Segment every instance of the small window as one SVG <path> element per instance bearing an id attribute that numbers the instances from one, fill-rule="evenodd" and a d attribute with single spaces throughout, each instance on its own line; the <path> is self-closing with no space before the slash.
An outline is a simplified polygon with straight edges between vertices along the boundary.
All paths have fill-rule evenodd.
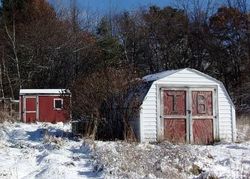
<path id="1" fill-rule="evenodd" d="M 61 110 L 63 107 L 63 99 L 54 99 L 54 109 L 57 110 Z"/>

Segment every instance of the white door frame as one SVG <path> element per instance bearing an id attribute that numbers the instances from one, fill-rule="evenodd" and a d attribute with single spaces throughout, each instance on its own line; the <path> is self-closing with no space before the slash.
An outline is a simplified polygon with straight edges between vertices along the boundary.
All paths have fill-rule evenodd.
<path id="1" fill-rule="evenodd" d="M 157 140 L 160 141 L 164 140 L 164 126 L 163 105 L 163 90 L 179 90 L 186 91 L 186 131 L 187 129 L 186 142 L 189 143 L 193 143 L 192 119 L 192 91 L 199 91 L 197 90 L 204 91 L 212 91 L 213 115 L 213 136 L 214 140 L 219 138 L 219 134 L 218 130 L 219 126 L 218 111 L 218 86 L 216 85 L 190 85 L 186 86 L 180 85 L 164 85 L 161 84 L 157 85 L 157 136 Z M 188 110 L 190 111 L 189 113 L 188 115 Z"/>

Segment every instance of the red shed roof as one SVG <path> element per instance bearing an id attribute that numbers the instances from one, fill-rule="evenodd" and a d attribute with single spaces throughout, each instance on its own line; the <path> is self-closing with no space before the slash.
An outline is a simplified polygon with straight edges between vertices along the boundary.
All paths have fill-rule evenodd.
<path id="1" fill-rule="evenodd" d="M 60 94 L 65 93 L 69 93 L 71 92 L 67 89 L 20 89 L 20 93 L 19 93 L 20 95 L 27 94 Z"/>

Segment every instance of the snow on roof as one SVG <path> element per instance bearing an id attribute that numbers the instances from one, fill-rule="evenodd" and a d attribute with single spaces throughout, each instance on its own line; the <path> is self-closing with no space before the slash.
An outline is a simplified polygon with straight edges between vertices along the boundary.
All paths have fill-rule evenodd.
<path id="1" fill-rule="evenodd" d="M 145 81 L 155 81 L 162 78 L 166 77 L 175 73 L 181 70 L 168 70 L 166 71 L 165 71 L 153 74 L 148 75 L 143 77 L 142 79 Z"/>
<path id="2" fill-rule="evenodd" d="M 61 94 L 67 92 L 65 93 L 70 93 L 70 91 L 66 89 L 20 89 L 20 94 Z"/>

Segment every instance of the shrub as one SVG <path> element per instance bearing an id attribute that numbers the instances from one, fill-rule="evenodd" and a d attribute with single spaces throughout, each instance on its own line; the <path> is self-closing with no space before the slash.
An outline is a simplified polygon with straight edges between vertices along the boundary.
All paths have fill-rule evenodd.
<path id="1" fill-rule="evenodd" d="M 135 101 L 131 106 L 125 106 L 125 101 L 131 87 L 139 83 L 137 80 L 134 80 L 136 75 L 131 73 L 131 69 L 122 69 L 106 68 L 99 71 L 93 73 L 89 75 L 78 79 L 73 85 L 71 90 L 72 92 L 73 119 L 81 119 L 86 121 L 89 123 L 88 128 L 84 127 L 84 133 L 92 138 L 97 139 L 105 140 L 126 139 L 130 138 L 135 139 L 135 136 L 130 126 L 129 121 L 130 116 L 135 113 L 139 108 Z"/>

